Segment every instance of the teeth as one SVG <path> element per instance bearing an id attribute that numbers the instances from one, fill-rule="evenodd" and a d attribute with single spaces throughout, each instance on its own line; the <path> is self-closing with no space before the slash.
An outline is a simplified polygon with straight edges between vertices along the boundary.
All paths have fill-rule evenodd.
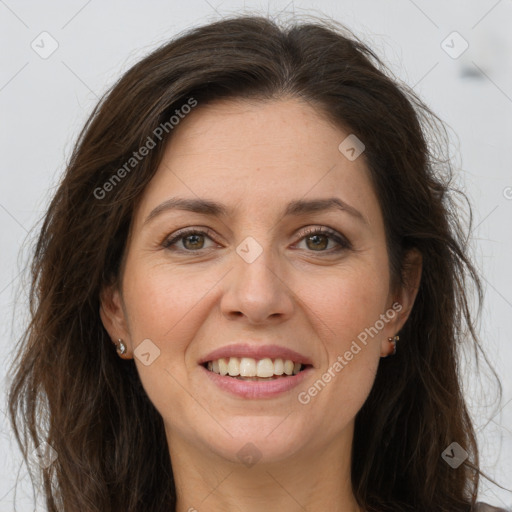
<path id="1" fill-rule="evenodd" d="M 232 357 L 229 359 L 228 366 L 228 374 L 231 376 L 236 376 L 240 374 L 240 359 L 236 357 Z"/>
<path id="2" fill-rule="evenodd" d="M 256 360 L 252 358 L 244 357 L 240 358 L 236 357 L 230 357 L 208 362 L 207 366 L 208 370 L 224 376 L 239 377 L 249 380 L 257 380 L 257 378 L 270 378 L 274 376 L 280 376 L 284 374 L 289 376 L 298 374 L 302 367 L 301 363 L 294 362 L 291 360 L 285 360 L 278 358 L 274 360 L 267 358 Z"/>
<path id="3" fill-rule="evenodd" d="M 224 358 L 218 360 L 219 371 L 220 375 L 224 376 L 228 374 L 228 360 Z"/>
<path id="4" fill-rule="evenodd" d="M 239 375 L 245 377 L 253 377 L 257 376 L 256 360 L 250 358 L 241 358 L 240 366 L 239 371 Z"/>
<path id="5" fill-rule="evenodd" d="M 257 363 L 257 376 L 260 377 L 270 377 L 274 375 L 274 365 L 271 359 L 269 358 L 264 358 L 266 359 L 259 360 Z"/>

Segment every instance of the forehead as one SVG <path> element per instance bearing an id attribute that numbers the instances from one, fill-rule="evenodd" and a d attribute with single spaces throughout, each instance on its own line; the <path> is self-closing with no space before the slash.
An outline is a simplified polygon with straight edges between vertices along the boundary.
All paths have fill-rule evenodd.
<path id="1" fill-rule="evenodd" d="M 363 155 L 352 161 L 339 151 L 338 146 L 351 133 L 336 126 L 312 105 L 296 98 L 276 100 L 225 100 L 206 105 L 199 105 L 174 128 L 158 170 L 146 190 L 139 209 L 142 215 L 174 195 L 216 199 L 233 208 L 261 210 L 264 205 L 270 209 L 280 203 L 305 198 L 311 199 L 336 195 L 359 209 L 369 221 L 380 214 Z"/>

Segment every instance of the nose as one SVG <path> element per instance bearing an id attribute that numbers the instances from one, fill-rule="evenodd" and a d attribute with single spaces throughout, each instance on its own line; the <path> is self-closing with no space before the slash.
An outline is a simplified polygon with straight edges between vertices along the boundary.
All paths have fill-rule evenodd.
<path id="1" fill-rule="evenodd" d="M 235 268 L 229 273 L 224 283 L 225 288 L 221 301 L 221 310 L 223 315 L 231 320 L 244 318 L 247 323 L 255 325 L 270 322 L 280 322 L 290 318 L 294 310 L 294 295 L 288 278 L 278 269 L 283 267 L 278 264 L 277 256 L 272 254 L 270 248 L 265 248 L 255 261 L 249 262 L 245 260 L 238 254 L 233 255 Z"/>

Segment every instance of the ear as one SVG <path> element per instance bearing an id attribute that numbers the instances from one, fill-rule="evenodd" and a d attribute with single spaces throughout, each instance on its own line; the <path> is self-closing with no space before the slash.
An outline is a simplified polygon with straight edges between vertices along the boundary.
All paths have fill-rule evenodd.
<path id="1" fill-rule="evenodd" d="M 411 249 L 406 253 L 403 269 L 403 283 L 393 296 L 389 307 L 397 313 L 395 317 L 387 326 L 385 337 L 382 342 L 381 351 L 383 357 L 389 356 L 393 349 L 391 345 L 386 338 L 395 336 L 402 328 L 406 322 L 411 312 L 420 286 L 422 271 L 422 257 L 421 252 L 417 249 Z"/>
<path id="2" fill-rule="evenodd" d="M 132 345 L 126 315 L 124 308 L 120 291 L 116 285 L 110 285 L 103 288 L 100 293 L 100 317 L 103 324 L 114 344 L 117 344 L 119 339 L 123 340 L 128 349 L 126 354 L 119 356 L 125 359 L 129 359 L 132 357 L 128 354 L 132 353 Z"/>
<path id="3" fill-rule="evenodd" d="M 399 291 L 396 301 L 402 305 L 402 309 L 399 314 L 400 320 L 397 326 L 397 332 L 402 328 L 409 316 L 414 304 L 420 284 L 422 272 L 422 257 L 421 252 L 417 249 L 410 249 L 405 256 L 403 271 L 403 285 Z"/>

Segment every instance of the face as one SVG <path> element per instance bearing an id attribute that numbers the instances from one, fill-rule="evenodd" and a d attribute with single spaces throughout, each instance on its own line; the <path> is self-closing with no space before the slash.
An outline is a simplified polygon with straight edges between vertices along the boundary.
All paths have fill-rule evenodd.
<path id="1" fill-rule="evenodd" d="M 267 101 L 225 101 L 197 108 L 177 126 L 159 167 L 135 213 L 124 262 L 121 284 L 104 304 L 103 321 L 113 339 L 122 338 L 135 361 L 146 392 L 164 420 L 171 450 L 187 445 L 203 453 L 237 462 L 240 448 L 251 442 L 264 460 L 277 461 L 317 451 L 336 442 L 350 442 L 354 418 L 370 392 L 381 357 L 392 349 L 386 337 L 394 336 L 405 321 L 412 297 L 391 292 L 383 219 L 363 155 L 351 160 L 337 148 L 349 134 L 327 121 L 314 107 L 295 98 Z M 235 378 L 239 361 L 245 375 L 274 375 L 270 377 Z"/>

